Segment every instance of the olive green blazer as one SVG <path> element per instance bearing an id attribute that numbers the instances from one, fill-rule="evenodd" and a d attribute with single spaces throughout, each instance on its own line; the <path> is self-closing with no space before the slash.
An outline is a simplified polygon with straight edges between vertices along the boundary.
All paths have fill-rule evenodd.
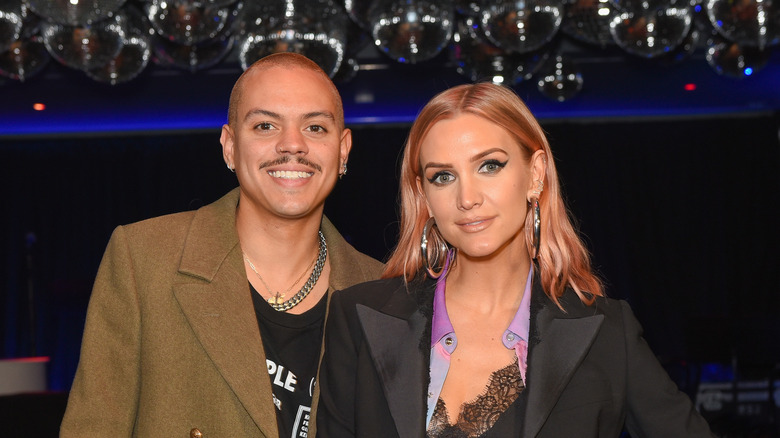
<path id="1" fill-rule="evenodd" d="M 235 214 L 240 192 L 235 189 L 219 200 L 198 210 L 159 217 L 117 228 L 112 235 L 97 275 L 88 309 L 78 369 L 73 383 L 60 433 L 62 437 L 237 437 L 278 437 L 277 424 L 266 360 L 250 293 L 235 224 Z M 378 277 L 382 269 L 381 263 L 357 251 L 346 242 L 327 218 L 323 218 L 322 229 L 328 245 L 331 270 L 329 292 Z M 315 417 L 313 405 L 311 425 L 313 430 Z M 318 389 L 314 395 L 314 402 L 318 401 Z"/>

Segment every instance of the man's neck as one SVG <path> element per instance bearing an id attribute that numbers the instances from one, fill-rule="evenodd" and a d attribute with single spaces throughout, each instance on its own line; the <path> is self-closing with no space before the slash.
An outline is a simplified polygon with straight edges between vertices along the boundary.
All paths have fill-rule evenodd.
<path id="1" fill-rule="evenodd" d="M 322 218 L 322 209 L 304 217 L 298 218 L 283 218 L 269 214 L 261 214 L 249 209 L 243 209 L 239 206 L 236 217 L 236 226 L 243 253 L 257 266 L 263 266 L 264 275 L 272 276 L 276 273 L 283 277 L 292 275 L 304 265 L 309 264 L 318 251 L 319 245 L 318 233 Z"/>

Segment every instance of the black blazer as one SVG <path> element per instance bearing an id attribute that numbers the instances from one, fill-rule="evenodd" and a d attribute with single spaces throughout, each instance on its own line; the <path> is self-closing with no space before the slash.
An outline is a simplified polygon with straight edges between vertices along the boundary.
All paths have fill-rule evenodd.
<path id="1" fill-rule="evenodd" d="M 573 291 L 567 290 L 560 301 L 567 312 L 562 311 L 547 297 L 537 280 L 532 291 L 531 321 L 527 376 L 527 405 L 523 420 L 523 437 L 619 437 L 624 425 L 633 437 L 714 437 L 707 423 L 695 410 L 689 398 L 676 387 L 641 336 L 642 330 L 626 302 L 601 297 L 591 306 L 584 306 Z M 409 292 L 401 278 L 393 278 L 364 283 L 334 294 L 326 329 L 326 348 L 320 372 L 320 398 L 317 420 L 317 437 L 390 437 L 409 438 L 425 436 L 426 394 L 428 387 L 432 298 L 435 284 L 432 280 L 409 282 Z"/>

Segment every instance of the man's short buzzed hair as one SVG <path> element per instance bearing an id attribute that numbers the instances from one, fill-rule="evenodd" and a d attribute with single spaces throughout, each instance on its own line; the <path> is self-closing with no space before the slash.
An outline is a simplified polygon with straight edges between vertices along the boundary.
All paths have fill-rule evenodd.
<path id="1" fill-rule="evenodd" d="M 255 62 L 243 72 L 234 85 L 232 89 L 229 102 L 228 117 L 228 123 L 233 128 L 238 120 L 238 107 L 243 96 L 243 84 L 248 76 L 274 67 L 289 68 L 299 68 L 309 70 L 321 75 L 330 89 L 336 108 L 336 114 L 334 114 L 337 125 L 342 130 L 345 126 L 342 100 L 337 88 L 330 78 L 320 66 L 305 56 L 292 52 L 280 52 L 263 57 Z"/>

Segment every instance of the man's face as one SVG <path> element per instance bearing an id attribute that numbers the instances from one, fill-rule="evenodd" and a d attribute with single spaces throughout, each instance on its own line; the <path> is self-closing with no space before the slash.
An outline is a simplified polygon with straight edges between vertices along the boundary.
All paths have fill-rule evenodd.
<path id="1" fill-rule="evenodd" d="M 241 190 L 241 208 L 250 208 L 260 215 L 271 215 L 282 218 L 299 218 L 322 213 L 324 201 L 335 185 L 339 171 L 346 161 L 351 145 L 351 132 L 346 129 L 341 129 L 336 119 L 336 105 L 326 79 L 315 72 L 300 68 L 271 67 L 254 73 L 244 78 L 242 96 L 237 108 L 237 117 L 234 126 L 223 126 L 221 141 L 226 162 L 234 166 Z"/>

